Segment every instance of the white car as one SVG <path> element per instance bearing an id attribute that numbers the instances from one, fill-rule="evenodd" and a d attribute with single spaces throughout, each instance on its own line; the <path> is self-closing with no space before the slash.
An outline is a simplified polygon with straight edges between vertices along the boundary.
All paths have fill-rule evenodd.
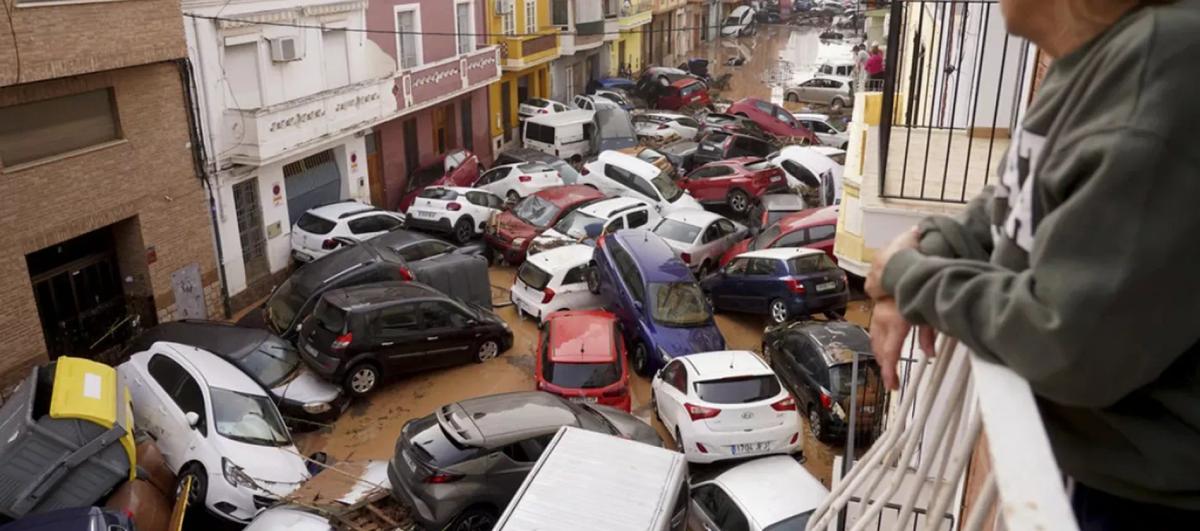
<path id="1" fill-rule="evenodd" d="M 322 515 L 318 512 L 298 505 L 280 505 L 261 512 L 243 531 L 336 531 L 328 517 Z"/>
<path id="2" fill-rule="evenodd" d="M 292 227 L 290 238 L 293 258 L 298 262 L 305 263 L 318 259 L 336 250 L 346 241 L 362 242 L 399 228 L 403 225 L 404 217 L 400 214 L 384 210 L 353 200 L 347 200 L 313 208 L 303 214 Z"/>
<path id="3" fill-rule="evenodd" d="M 824 114 L 810 113 L 794 113 L 793 116 L 801 125 L 810 130 L 818 137 L 823 145 L 839 149 L 844 151 L 848 147 L 849 133 L 844 129 L 840 129 L 831 121 L 829 116 Z"/>
<path id="4" fill-rule="evenodd" d="M 576 244 L 548 250 L 527 258 L 518 270 L 514 283 L 510 290 L 510 296 L 519 314 L 528 314 L 541 323 L 553 312 L 563 310 L 584 310 L 597 309 L 603 306 L 603 300 L 588 289 L 586 278 L 593 251 L 591 246 Z"/>
<path id="5" fill-rule="evenodd" d="M 835 162 L 840 168 L 845 166 L 846 149 L 827 146 L 809 146 L 812 150 L 829 158 Z"/>
<path id="6" fill-rule="evenodd" d="M 564 182 L 558 172 L 552 167 L 546 164 L 538 162 L 526 162 L 495 167 L 483 173 L 473 186 L 482 189 L 504 198 L 514 203 L 527 196 L 547 188 L 562 186 Z"/>
<path id="7" fill-rule="evenodd" d="M 743 5 L 735 8 L 723 22 L 721 28 L 721 35 L 725 37 L 735 37 L 747 35 L 753 32 L 753 26 L 756 12 L 752 7 Z"/>
<path id="8" fill-rule="evenodd" d="M 795 191 L 800 191 L 803 185 L 810 187 L 819 182 L 820 195 L 823 204 L 808 206 L 816 208 L 841 203 L 843 166 L 824 153 L 829 148 L 796 146 L 788 146 L 772 156 L 770 162 L 785 171 L 789 188 Z"/>
<path id="9" fill-rule="evenodd" d="M 832 76 L 820 74 L 807 79 L 784 91 L 784 99 L 789 102 L 798 102 L 828 106 L 831 110 L 836 112 L 846 107 L 853 105 L 853 80 L 848 77 Z"/>
<path id="10" fill-rule="evenodd" d="M 288 496 L 310 477 L 305 464 L 293 443 L 275 404 L 264 390 L 241 370 L 210 352 L 176 343 L 156 342 L 148 350 L 136 353 L 118 368 L 118 375 L 131 391 L 135 422 L 155 440 L 168 466 L 181 478 L 192 477 L 191 503 L 199 503 L 219 517 L 242 524 L 249 522 L 260 509 Z"/>
<path id="11" fill-rule="evenodd" d="M 406 227 L 421 230 L 451 234 L 460 243 L 465 243 L 482 235 L 494 216 L 503 210 L 505 202 L 501 197 L 491 192 L 475 188 L 434 186 L 426 188 L 416 197 L 406 213 Z"/>
<path id="12" fill-rule="evenodd" d="M 634 156 L 611 150 L 601 152 L 598 159 L 586 164 L 580 178 L 580 184 L 588 185 L 608 195 L 630 197 L 649 201 L 661 213 L 682 209 L 702 209 L 700 203 L 680 187 L 657 167 Z"/>
<path id="13" fill-rule="evenodd" d="M 593 111 L 603 108 L 607 108 L 618 109 L 622 108 L 620 104 L 608 98 L 602 97 L 598 95 L 578 95 L 574 97 L 572 102 L 575 107 L 579 109 Z"/>
<path id="14" fill-rule="evenodd" d="M 527 251 L 527 257 L 552 248 L 586 241 L 593 238 L 627 228 L 650 228 L 656 225 L 661 218 L 653 206 L 643 200 L 626 197 L 614 197 L 588 204 L 565 215 L 554 226 L 535 238 Z M 593 225 L 595 234 L 589 235 L 589 230 Z"/>
<path id="15" fill-rule="evenodd" d="M 595 91 L 594 96 L 605 99 L 614 103 L 623 109 L 630 110 L 634 108 L 634 106 L 628 97 L 624 92 L 613 90 L 600 89 Z"/>
<path id="16" fill-rule="evenodd" d="M 730 247 L 748 237 L 748 228 L 718 214 L 702 210 L 679 210 L 668 213 L 652 231 L 662 237 L 679 256 L 701 279 L 717 269 L 721 257 Z"/>
<path id="17" fill-rule="evenodd" d="M 701 124 L 693 118 L 684 114 L 668 112 L 646 112 L 633 116 L 633 122 L 634 128 L 639 138 L 645 138 L 665 142 L 676 140 L 694 140 L 698 134 Z"/>
<path id="18" fill-rule="evenodd" d="M 747 531 L 784 530 L 804 530 L 814 512 L 829 496 L 829 491 L 793 457 L 773 456 L 748 461 L 729 468 L 710 478 L 692 484 L 690 491 L 689 529 L 741 529 Z"/>
<path id="19" fill-rule="evenodd" d="M 563 103 L 552 100 L 540 98 L 531 98 L 519 104 L 518 109 L 518 116 L 520 122 L 536 115 L 553 114 L 569 110 L 569 107 Z"/>
<path id="20" fill-rule="evenodd" d="M 655 414 L 674 437 L 677 449 L 692 463 L 709 463 L 722 460 L 776 454 L 791 454 L 802 450 L 801 415 L 797 412 L 795 400 L 782 385 L 770 367 L 752 351 L 718 351 L 686 355 L 672 360 L 652 380 L 652 400 Z"/>

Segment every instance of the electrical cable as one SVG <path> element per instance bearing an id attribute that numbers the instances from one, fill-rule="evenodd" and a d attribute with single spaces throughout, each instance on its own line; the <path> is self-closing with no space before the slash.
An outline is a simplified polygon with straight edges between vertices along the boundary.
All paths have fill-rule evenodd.
<path id="1" fill-rule="evenodd" d="M 14 24 L 11 10 L 7 0 L 0 0 L 4 7 L 7 17 L 9 25 L 10 33 L 12 39 L 16 66 L 16 77 L 13 84 L 21 84 L 22 62 Z"/>

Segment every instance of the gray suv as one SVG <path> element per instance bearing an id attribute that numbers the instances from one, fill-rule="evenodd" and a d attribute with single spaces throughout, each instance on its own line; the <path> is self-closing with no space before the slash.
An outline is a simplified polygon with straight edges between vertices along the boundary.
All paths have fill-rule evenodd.
<path id="1" fill-rule="evenodd" d="M 414 520 L 424 528 L 460 531 L 490 530 L 560 427 L 571 426 L 622 437 L 662 447 L 662 441 L 654 429 L 631 415 L 605 406 L 574 402 L 543 392 L 518 392 L 475 398 L 442 406 L 434 414 L 408 422 L 403 428 L 388 470 L 394 496 L 411 509 Z"/>

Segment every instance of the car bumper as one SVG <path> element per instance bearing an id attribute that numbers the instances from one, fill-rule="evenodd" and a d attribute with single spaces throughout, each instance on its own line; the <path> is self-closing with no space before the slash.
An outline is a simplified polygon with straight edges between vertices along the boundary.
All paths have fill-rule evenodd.
<path id="1" fill-rule="evenodd" d="M 330 252 L 324 250 L 318 251 L 310 249 L 304 248 L 299 249 L 293 248 L 291 255 L 294 260 L 300 263 L 308 263 L 316 260 L 326 255 Z"/>
<path id="2" fill-rule="evenodd" d="M 519 313 L 527 314 L 538 321 L 539 323 L 544 321 L 545 316 L 551 313 L 545 305 L 541 303 L 541 299 L 536 300 L 515 289 L 510 289 L 510 299 Z"/>
<path id="3" fill-rule="evenodd" d="M 450 518 L 444 514 L 440 520 L 431 506 L 413 493 L 409 487 L 400 476 L 396 468 L 395 458 L 388 463 L 387 474 L 392 487 L 392 497 L 411 511 L 409 515 L 418 526 L 425 529 L 441 529 L 449 523 Z"/>
<path id="4" fill-rule="evenodd" d="M 849 298 L 849 294 L 844 291 L 823 295 L 810 295 L 802 297 L 795 297 L 789 304 L 789 314 L 796 316 L 805 315 L 827 311 L 844 311 L 847 306 Z"/>
<path id="5" fill-rule="evenodd" d="M 323 378 L 336 383 L 340 381 L 344 368 L 343 360 L 322 353 L 310 344 L 301 341 L 300 347 L 301 357 L 311 369 Z"/>
<path id="6" fill-rule="evenodd" d="M 801 450 L 803 445 L 803 438 L 799 435 L 801 430 L 799 415 L 794 415 L 793 419 L 775 427 L 747 432 L 743 431 L 729 432 L 715 432 L 702 429 L 696 430 L 683 438 L 688 442 L 684 453 L 688 461 L 694 463 L 709 463 L 724 460 L 770 455 L 795 453 Z M 770 443 L 766 449 L 758 451 L 740 453 L 736 451 L 736 445 L 760 443 Z M 701 452 L 697 443 L 703 445 L 706 451 Z"/>
<path id="7" fill-rule="evenodd" d="M 300 431 L 309 431 L 317 429 L 336 420 L 345 410 L 349 403 L 349 398 L 346 394 L 342 394 L 329 403 L 329 409 L 321 413 L 310 413 L 304 409 L 304 403 L 288 400 L 280 400 L 279 405 L 280 412 L 288 422 L 297 424 Z"/>
<path id="8" fill-rule="evenodd" d="M 452 232 L 453 228 L 448 218 L 433 219 L 421 218 L 408 214 L 405 219 L 405 229 L 411 229 L 447 233 Z"/>
<path id="9" fill-rule="evenodd" d="M 226 481 L 222 471 L 208 471 L 207 491 L 205 504 L 208 511 L 219 518 L 244 525 L 250 522 L 257 514 L 261 510 L 274 505 L 293 491 L 294 487 L 286 492 L 271 493 L 264 491 L 232 486 Z"/>
<path id="10" fill-rule="evenodd" d="M 524 262 L 529 243 L 528 242 L 521 246 L 515 246 L 509 241 L 505 241 L 493 235 L 488 235 L 484 237 L 489 247 L 493 249 L 497 256 L 512 265 L 517 265 Z"/>

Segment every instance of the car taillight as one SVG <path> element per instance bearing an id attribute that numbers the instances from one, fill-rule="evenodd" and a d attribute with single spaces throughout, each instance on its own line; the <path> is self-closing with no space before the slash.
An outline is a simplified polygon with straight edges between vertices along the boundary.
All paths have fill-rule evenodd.
<path id="1" fill-rule="evenodd" d="M 792 278 L 793 279 L 787 279 L 787 285 L 790 291 L 796 294 L 805 294 L 805 288 L 801 280 Z"/>
<path id="2" fill-rule="evenodd" d="M 347 348 L 351 343 L 353 339 L 352 333 L 347 333 L 337 337 L 331 344 L 330 348 L 335 351 L 341 351 Z"/>
<path id="3" fill-rule="evenodd" d="M 717 408 L 699 406 L 692 404 L 685 404 L 685 407 L 692 421 L 702 420 L 715 417 L 720 414 L 721 410 Z"/>
<path id="4" fill-rule="evenodd" d="M 796 432 L 791 438 L 789 442 L 789 444 L 795 444 L 797 441 L 799 436 L 799 432 Z"/>
<path id="5" fill-rule="evenodd" d="M 411 281 L 415 279 L 410 269 L 401 267 L 399 271 L 400 278 L 405 281 Z"/>
<path id="6" fill-rule="evenodd" d="M 451 483 L 459 480 L 465 477 L 461 474 L 455 474 L 438 471 L 426 477 L 423 482 L 427 484 L 442 484 Z"/>
<path id="7" fill-rule="evenodd" d="M 822 405 L 826 409 L 831 409 L 833 401 L 830 395 L 824 392 L 821 392 L 820 397 L 820 401 Z"/>
<path id="8" fill-rule="evenodd" d="M 456 202 L 452 202 L 448 204 L 447 205 L 447 209 L 451 211 L 457 211 L 461 210 L 461 204 L 460 204 Z"/>
<path id="9" fill-rule="evenodd" d="M 796 404 L 794 398 L 789 395 L 789 396 L 781 400 L 771 404 L 772 409 L 779 411 L 784 411 L 795 410 Z"/>
<path id="10" fill-rule="evenodd" d="M 555 293 L 552 289 L 548 288 L 544 288 L 543 291 L 544 296 L 541 303 L 546 304 L 553 300 Z"/>
<path id="11" fill-rule="evenodd" d="M 708 452 L 707 448 L 701 443 L 697 442 L 696 445 L 699 452 L 702 453 L 707 454 Z"/>
<path id="12" fill-rule="evenodd" d="M 690 253 L 681 253 L 681 258 L 685 263 L 690 264 L 691 262 L 691 257 Z"/>
<path id="13" fill-rule="evenodd" d="M 322 250 L 332 250 L 338 248 L 339 244 L 336 240 L 332 239 L 327 239 L 322 242 Z"/>
<path id="14" fill-rule="evenodd" d="M 526 175 L 522 175 L 518 177 L 518 178 L 520 182 L 529 182 L 532 180 L 532 176 Z"/>
<path id="15" fill-rule="evenodd" d="M 538 114 L 548 114 L 549 112 L 548 110 L 544 109 L 539 109 L 538 112 Z"/>

